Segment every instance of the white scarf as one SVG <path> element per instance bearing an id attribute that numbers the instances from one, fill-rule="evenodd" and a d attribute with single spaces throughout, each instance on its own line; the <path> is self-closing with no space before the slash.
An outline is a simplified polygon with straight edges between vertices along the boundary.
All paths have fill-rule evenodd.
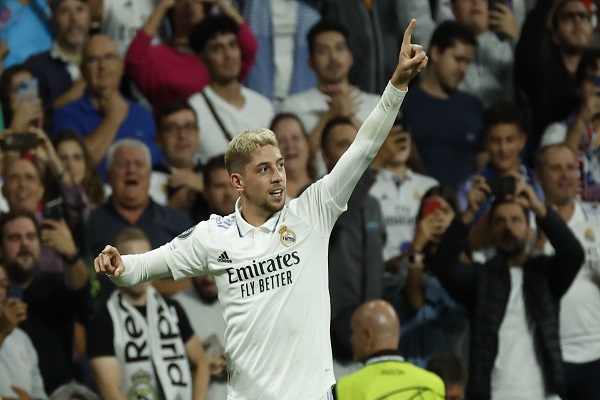
<path id="1" fill-rule="evenodd" d="M 119 361 L 123 378 L 121 390 L 123 394 L 129 398 L 152 400 L 158 399 L 157 377 L 164 393 L 165 400 L 181 400 L 192 399 L 192 385 L 191 372 L 184 345 L 180 335 L 177 316 L 175 310 L 170 309 L 163 298 L 153 287 L 149 286 L 146 293 L 147 299 L 146 319 L 141 315 L 138 310 L 125 300 L 119 291 L 114 291 L 108 301 L 107 306 L 113 322 L 115 355 Z"/>

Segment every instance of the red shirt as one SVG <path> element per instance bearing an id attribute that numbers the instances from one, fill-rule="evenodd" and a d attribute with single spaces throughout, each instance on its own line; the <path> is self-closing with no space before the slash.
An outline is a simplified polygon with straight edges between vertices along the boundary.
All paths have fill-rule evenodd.
<path id="1" fill-rule="evenodd" d="M 200 91 L 209 83 L 210 77 L 209 72 L 200 60 L 195 54 L 181 51 L 168 45 L 160 45 L 152 46 L 151 42 L 153 38 L 140 29 L 131 43 L 125 58 L 126 72 L 150 102 L 155 110 L 167 101 L 175 99 L 185 99 Z M 258 47 L 256 38 L 247 24 L 243 23 L 240 27 L 238 38 L 242 59 L 242 63 L 239 77 L 240 81 L 245 77 L 254 63 Z"/>

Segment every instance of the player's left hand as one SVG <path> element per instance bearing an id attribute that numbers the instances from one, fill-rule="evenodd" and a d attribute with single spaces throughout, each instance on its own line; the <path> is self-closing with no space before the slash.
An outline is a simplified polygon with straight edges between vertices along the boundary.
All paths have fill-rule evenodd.
<path id="1" fill-rule="evenodd" d="M 397 67 L 391 79 L 391 83 L 400 90 L 407 90 L 408 84 L 412 78 L 418 74 L 427 64 L 428 58 L 421 45 L 413 44 L 411 42 L 412 33 L 416 24 L 416 20 L 412 19 L 404 34 L 399 56 Z"/>

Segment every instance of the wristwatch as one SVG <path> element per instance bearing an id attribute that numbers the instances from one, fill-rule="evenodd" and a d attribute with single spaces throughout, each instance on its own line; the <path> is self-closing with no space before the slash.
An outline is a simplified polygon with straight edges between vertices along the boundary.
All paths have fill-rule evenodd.
<path id="1" fill-rule="evenodd" d="M 74 254 L 70 256 L 63 256 L 62 258 L 65 263 L 69 265 L 75 264 L 79 259 L 81 256 L 81 252 L 79 248 L 77 246 Z"/>
<path id="2" fill-rule="evenodd" d="M 414 265 L 418 265 L 422 266 L 424 262 L 424 254 L 419 252 L 411 252 L 409 255 L 408 259 L 411 265 L 416 266 Z"/>

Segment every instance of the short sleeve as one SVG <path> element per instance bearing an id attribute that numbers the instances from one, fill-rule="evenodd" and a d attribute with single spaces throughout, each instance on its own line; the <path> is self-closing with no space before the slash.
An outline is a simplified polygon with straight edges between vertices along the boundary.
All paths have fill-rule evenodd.
<path id="1" fill-rule="evenodd" d="M 180 333 L 181 338 L 184 344 L 194 335 L 194 332 L 189 321 L 189 319 L 186 313 L 180 304 L 180 303 L 173 299 L 165 298 L 165 300 L 169 306 L 173 307 L 177 315 L 178 321 L 178 325 Z"/>
<path id="2" fill-rule="evenodd" d="M 90 358 L 106 356 L 115 356 L 115 352 L 113 340 L 114 332 L 113 323 L 109 313 L 108 308 L 104 305 L 90 321 L 90 328 L 88 331 L 88 337 L 87 352 Z"/>

